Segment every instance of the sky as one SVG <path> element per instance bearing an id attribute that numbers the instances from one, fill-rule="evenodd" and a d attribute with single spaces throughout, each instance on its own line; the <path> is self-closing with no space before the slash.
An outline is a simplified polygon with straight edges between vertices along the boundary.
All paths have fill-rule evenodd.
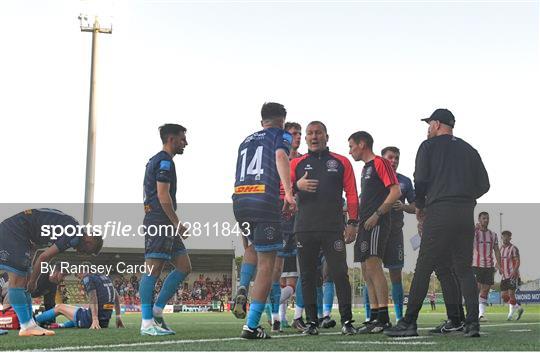
<path id="1" fill-rule="evenodd" d="M 288 119 L 305 125 L 313 119 L 326 122 L 330 137 L 329 146 L 334 152 L 348 155 L 347 136 L 360 129 L 372 133 L 377 151 L 390 144 L 402 149 L 400 172 L 412 177 L 416 150 L 426 136 L 427 125 L 419 121 L 441 106 L 450 109 L 456 117 L 455 134 L 471 143 L 480 153 L 489 172 L 492 188 L 479 202 L 488 203 L 536 203 L 540 192 L 528 175 L 535 173 L 535 153 L 530 149 L 540 127 L 539 1 L 114 1 L 110 2 L 5 0 L 0 3 L 0 24 L 2 51 L 0 58 L 0 98 L 0 148 L 4 169 L 0 176 L 1 203 L 76 203 L 84 200 L 84 185 L 90 70 L 91 34 L 80 32 L 78 14 L 99 12 L 106 25 L 112 21 L 113 33 L 99 36 L 96 87 L 97 147 L 95 201 L 103 203 L 141 203 L 145 162 L 161 149 L 157 127 L 169 121 L 187 126 L 189 147 L 175 159 L 179 177 L 178 199 L 180 203 L 230 203 L 237 147 L 244 137 L 259 128 L 260 106 L 266 101 L 282 102 L 288 110 Z M 362 163 L 353 164 L 358 175 Z"/>

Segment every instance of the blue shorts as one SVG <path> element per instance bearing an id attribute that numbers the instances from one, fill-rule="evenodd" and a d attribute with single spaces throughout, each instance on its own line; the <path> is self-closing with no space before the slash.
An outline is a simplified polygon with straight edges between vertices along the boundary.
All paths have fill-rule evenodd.
<path id="1" fill-rule="evenodd" d="M 74 320 L 79 328 L 90 328 L 90 327 L 92 323 L 92 317 L 91 310 L 89 309 L 84 308 L 80 308 L 76 311 Z M 109 324 L 109 320 L 99 320 L 99 324 L 101 328 L 107 328 Z"/>
<path id="2" fill-rule="evenodd" d="M 28 239 L 24 238 L 22 235 L 13 233 L 2 223 L 0 223 L 0 270 L 14 273 L 17 275 L 25 277 L 31 271 L 31 245 Z"/>
<path id="3" fill-rule="evenodd" d="M 404 241 L 403 232 L 401 227 L 397 228 L 391 227 L 390 234 L 388 238 L 386 246 L 384 255 L 382 260 L 385 268 L 393 270 L 395 269 L 398 270 L 404 268 Z"/>
<path id="4" fill-rule="evenodd" d="M 160 223 L 151 223 L 144 221 L 145 231 L 145 259 L 157 259 L 170 260 L 177 256 L 188 254 L 181 236 L 174 235 L 176 230 L 172 224 Z"/>
<path id="5" fill-rule="evenodd" d="M 242 228 L 244 234 L 248 234 L 247 237 L 248 241 L 252 243 L 257 252 L 266 252 L 279 251 L 283 249 L 283 238 L 280 222 L 260 222 L 238 221 L 238 222 Z"/>

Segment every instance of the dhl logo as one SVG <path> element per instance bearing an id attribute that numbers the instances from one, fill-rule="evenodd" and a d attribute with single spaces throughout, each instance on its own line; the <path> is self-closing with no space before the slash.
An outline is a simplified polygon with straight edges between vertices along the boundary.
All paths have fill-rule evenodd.
<path id="1" fill-rule="evenodd" d="M 235 187 L 235 194 L 242 194 L 261 193 L 265 193 L 265 185 L 261 184 L 259 185 L 244 185 Z"/>

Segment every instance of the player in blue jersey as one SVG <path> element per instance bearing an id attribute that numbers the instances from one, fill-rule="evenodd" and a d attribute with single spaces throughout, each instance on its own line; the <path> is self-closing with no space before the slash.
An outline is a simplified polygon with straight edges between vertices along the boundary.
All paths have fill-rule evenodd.
<path id="1" fill-rule="evenodd" d="M 289 152 L 292 139 L 291 135 L 283 130 L 286 114 L 284 106 L 278 103 L 264 103 L 261 112 L 263 129 L 252 134 L 245 138 L 238 150 L 235 187 L 233 197 L 233 208 L 236 219 L 244 231 L 244 242 L 245 252 L 241 269 L 240 283 L 234 303 L 233 313 L 238 317 L 245 317 L 245 311 L 249 284 L 256 268 L 256 274 L 249 313 L 241 337 L 248 339 L 263 339 L 269 337 L 259 324 L 260 318 L 270 291 L 273 270 L 277 251 L 281 250 L 283 246 L 281 226 L 281 214 L 284 209 L 294 214 L 296 206 L 292 191 L 289 161 Z M 284 189 L 283 208 L 280 207 L 280 181 Z"/>
<path id="2" fill-rule="evenodd" d="M 160 135 L 163 145 L 163 149 L 147 162 L 144 180 L 144 203 L 145 215 L 143 223 L 146 231 L 145 236 L 145 265 L 152 269 L 150 274 L 142 276 L 139 289 L 142 313 L 141 334 L 154 336 L 174 334 L 163 319 L 163 310 L 166 304 L 174 295 L 179 285 L 191 271 L 191 263 L 183 242 L 183 237 L 186 231 L 176 213 L 177 207 L 176 197 L 177 179 L 175 166 L 173 159 L 175 155 L 182 154 L 187 145 L 186 130 L 183 126 L 175 124 L 165 124 L 159 128 Z M 164 281 L 155 303 L 153 303 L 153 294 L 156 282 L 160 275 L 165 265 L 169 261 L 174 265 L 175 269 L 171 271 Z"/>
<path id="3" fill-rule="evenodd" d="M 85 271 L 77 274 L 77 276 L 81 281 L 89 301 L 88 308 L 83 308 L 71 305 L 63 304 L 58 304 L 52 309 L 46 311 L 36 317 L 35 320 L 38 324 L 43 324 L 54 320 L 57 316 L 62 315 L 66 317 L 69 321 L 62 324 L 55 324 L 55 327 L 62 328 L 70 328 L 74 327 L 81 328 L 96 329 L 107 328 L 114 308 L 116 316 L 116 327 L 120 329 L 124 327 L 121 317 L 121 311 L 119 297 L 117 292 L 110 278 L 101 274 L 92 274 Z M 92 263 L 86 262 L 82 262 L 82 268 L 90 268 Z"/>
<path id="4" fill-rule="evenodd" d="M 404 242 L 403 238 L 404 212 L 411 214 L 415 214 L 415 195 L 412 181 L 407 177 L 401 174 L 397 173 L 400 157 L 400 150 L 396 147 L 390 146 L 384 148 L 381 153 L 381 156 L 390 162 L 392 167 L 396 173 L 401 192 L 401 196 L 392 208 L 391 215 L 390 233 L 383 258 L 384 267 L 388 269 L 392 286 L 392 299 L 394 303 L 395 312 L 397 321 L 401 320 L 403 316 L 403 302 L 402 269 L 404 265 Z M 370 308 L 369 299 L 366 289 L 365 294 L 366 320 L 368 322 L 377 318 L 376 310 L 372 313 Z"/>
<path id="5" fill-rule="evenodd" d="M 8 271 L 9 279 L 8 293 L 10 302 L 19 320 L 21 327 L 18 336 L 52 336 L 54 332 L 39 327 L 32 317 L 32 304 L 31 293 L 36 289 L 38 277 L 41 273 L 41 263 L 48 263 L 58 254 L 70 248 L 75 248 L 79 254 L 98 254 L 102 247 L 103 239 L 95 234 L 89 235 L 74 218 L 56 209 L 42 208 L 39 209 L 28 209 L 9 218 L 0 223 L 0 270 Z M 35 250 L 45 248 L 33 263 L 32 260 Z"/>

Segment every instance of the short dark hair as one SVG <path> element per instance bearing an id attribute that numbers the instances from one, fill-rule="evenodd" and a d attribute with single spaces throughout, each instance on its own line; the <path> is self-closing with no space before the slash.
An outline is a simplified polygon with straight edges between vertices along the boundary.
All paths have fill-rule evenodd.
<path id="1" fill-rule="evenodd" d="M 504 230 L 506 231 L 502 231 L 501 235 L 505 235 L 512 236 L 512 233 L 508 230 Z"/>
<path id="2" fill-rule="evenodd" d="M 292 129 L 296 129 L 301 130 L 301 125 L 299 123 L 293 122 L 286 122 L 284 126 L 284 130 L 288 131 L 288 130 Z"/>
<path id="3" fill-rule="evenodd" d="M 285 118 L 287 114 L 287 112 L 285 108 L 282 104 L 273 102 L 265 102 L 262 107 L 261 110 L 261 116 L 263 120 L 272 120 L 280 118 Z"/>
<path id="4" fill-rule="evenodd" d="M 367 132 L 363 131 L 357 131 L 350 136 L 348 140 L 352 140 L 357 144 L 359 144 L 361 140 L 362 141 L 372 150 L 374 141 L 372 136 Z"/>
<path id="5" fill-rule="evenodd" d="M 485 211 L 483 211 L 479 213 L 478 218 L 479 218 L 484 215 L 489 217 L 489 213 Z"/>
<path id="6" fill-rule="evenodd" d="M 324 132 L 327 134 L 327 128 L 326 126 L 323 122 L 319 121 L 315 120 L 317 121 L 311 121 L 308 125 L 308 126 L 317 124 L 323 127 Z"/>
<path id="7" fill-rule="evenodd" d="M 389 152 L 389 151 L 397 154 L 400 155 L 400 149 L 394 146 L 389 146 L 384 148 L 383 148 L 381 152 L 381 156 L 383 156 L 387 153 L 385 152 Z"/>
<path id="8" fill-rule="evenodd" d="M 159 129 L 160 137 L 164 145 L 166 143 L 169 136 L 172 135 L 178 135 L 182 132 L 186 133 L 187 129 L 181 125 L 177 124 L 165 124 L 159 127 Z"/>

